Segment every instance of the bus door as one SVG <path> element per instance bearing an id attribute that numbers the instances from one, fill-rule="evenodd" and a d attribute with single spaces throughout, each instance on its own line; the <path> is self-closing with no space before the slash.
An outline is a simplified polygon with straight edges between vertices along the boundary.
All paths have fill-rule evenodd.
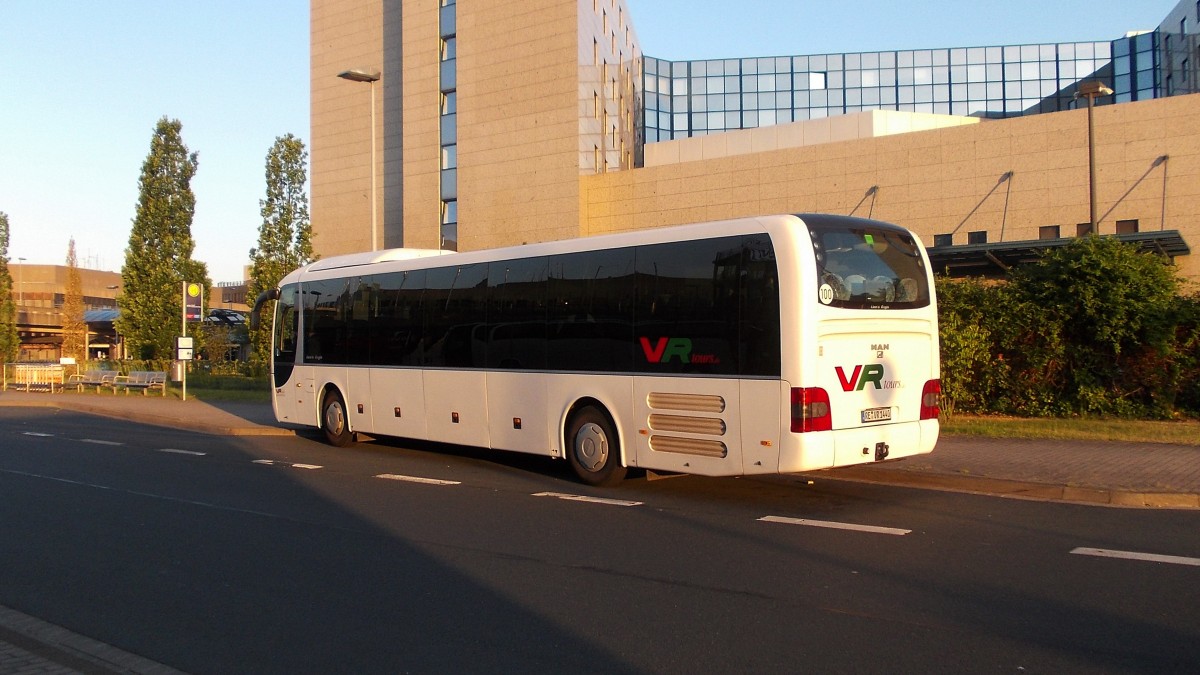
<path id="1" fill-rule="evenodd" d="M 296 388 L 296 362 L 299 313 L 296 306 L 297 286 L 291 285 L 281 289 L 274 313 L 272 348 L 272 368 L 273 404 L 277 420 L 282 421 L 295 422 L 295 395 L 292 390 Z"/>

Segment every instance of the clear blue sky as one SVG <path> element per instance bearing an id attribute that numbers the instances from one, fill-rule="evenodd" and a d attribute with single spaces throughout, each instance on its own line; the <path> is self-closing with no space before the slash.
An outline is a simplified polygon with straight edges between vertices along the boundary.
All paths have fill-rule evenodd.
<path id="1" fill-rule="evenodd" d="M 157 120 L 164 115 L 182 121 L 184 142 L 199 155 L 199 168 L 192 185 L 198 199 L 193 231 L 197 244 L 195 257 L 207 263 L 214 281 L 239 281 L 259 225 L 266 153 L 276 137 L 290 132 L 309 142 L 308 0 L 111 0 L 104 2 L 53 0 L 4 0 L 0 8 L 0 209 L 11 217 L 10 261 L 62 265 L 70 238 L 74 236 L 81 266 L 120 270 L 137 199 L 137 180 Z M 1131 30 L 1155 28 L 1176 4 L 1173 0 L 1020 0 L 984 3 L 961 0 L 817 2 L 806 0 L 628 0 L 639 39 L 646 54 L 671 60 L 1114 39 Z"/>

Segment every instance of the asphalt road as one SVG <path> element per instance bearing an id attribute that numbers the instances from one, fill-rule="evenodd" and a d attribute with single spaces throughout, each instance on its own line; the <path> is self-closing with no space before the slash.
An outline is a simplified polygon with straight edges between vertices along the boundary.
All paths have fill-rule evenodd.
<path id="1" fill-rule="evenodd" d="M 748 479 L 634 478 L 615 490 L 592 490 L 573 481 L 564 463 L 517 455 L 375 443 L 338 451 L 310 438 L 226 438 L 148 427 L 55 410 L 0 408 L 0 604 L 142 656 L 192 673 L 405 672 L 1197 672 L 1200 668 L 1200 512 L 1133 510 L 1011 500 L 793 476 Z"/>

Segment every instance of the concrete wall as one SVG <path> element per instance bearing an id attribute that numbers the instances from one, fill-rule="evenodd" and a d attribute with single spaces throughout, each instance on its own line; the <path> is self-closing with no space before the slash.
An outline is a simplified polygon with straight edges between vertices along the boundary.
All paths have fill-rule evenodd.
<path id="1" fill-rule="evenodd" d="M 910 226 L 930 244 L 933 236 L 958 230 L 953 243 L 963 244 L 969 231 L 988 231 L 988 242 L 1037 239 L 1042 225 L 1060 225 L 1064 236 L 1073 236 L 1076 225 L 1089 220 L 1087 130 L 1085 109 L 913 133 L 683 161 L 619 173 L 584 177 L 581 234 L 596 234 L 749 215 L 811 211 L 872 216 Z M 1095 110 L 1097 182 L 1101 234 L 1112 234 L 1118 219 L 1138 219 L 1140 231 L 1179 230 L 1192 247 L 1200 246 L 1200 112 L 1200 96 L 1194 95 L 1099 107 Z M 1178 260 L 1183 273 L 1200 279 L 1200 264 L 1195 254 Z M 1012 180 L 1001 182 L 1002 175 L 1012 171 Z M 872 186 L 879 186 L 873 198 L 867 194 Z"/>

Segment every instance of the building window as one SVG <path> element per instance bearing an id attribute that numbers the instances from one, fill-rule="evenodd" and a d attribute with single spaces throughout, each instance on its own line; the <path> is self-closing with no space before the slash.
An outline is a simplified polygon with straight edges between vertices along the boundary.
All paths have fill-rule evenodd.
<path id="1" fill-rule="evenodd" d="M 987 231 L 972 231 L 968 233 L 968 245 L 983 244 L 987 243 Z"/>
<path id="2" fill-rule="evenodd" d="M 451 0 L 441 0 L 440 23 L 440 103 L 440 124 L 439 134 L 441 147 L 440 164 L 441 227 L 440 232 L 441 248 L 447 250 L 457 250 L 457 134 L 456 55 L 457 51 L 455 1 Z"/>
<path id="3" fill-rule="evenodd" d="M 1060 238 L 1060 225 L 1049 225 L 1039 227 L 1039 240 L 1051 240 Z"/>
<path id="4" fill-rule="evenodd" d="M 1081 237 L 1086 236 L 1092 233 L 1092 226 L 1090 222 L 1088 223 L 1081 223 L 1077 224 L 1076 229 L 1076 236 Z"/>
<path id="5" fill-rule="evenodd" d="M 933 247 L 947 247 L 953 245 L 953 232 L 948 234 L 934 234 Z"/>
<path id="6" fill-rule="evenodd" d="M 1129 219 L 1125 220 L 1116 220 L 1116 234 L 1133 234 L 1139 232 L 1139 223 L 1138 219 Z"/>

